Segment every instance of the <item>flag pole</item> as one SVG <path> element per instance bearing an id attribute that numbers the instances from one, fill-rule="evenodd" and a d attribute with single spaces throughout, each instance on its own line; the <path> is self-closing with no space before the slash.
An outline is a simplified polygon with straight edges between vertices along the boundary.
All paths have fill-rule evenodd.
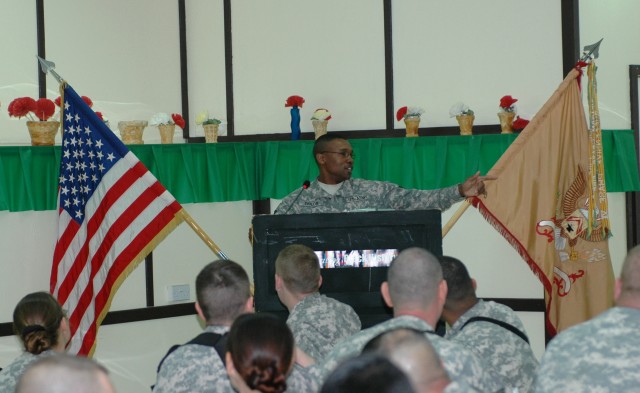
<path id="1" fill-rule="evenodd" d="M 194 231 L 207 245 L 208 247 L 222 259 L 227 260 L 229 259 L 220 248 L 204 231 L 186 211 L 183 207 L 178 213 L 178 214 Z"/>
<path id="2" fill-rule="evenodd" d="M 442 229 L 442 238 L 444 238 L 464 213 L 471 204 L 470 203 L 467 198 L 462 203 L 462 204 Z"/>
<path id="3" fill-rule="evenodd" d="M 36 55 L 40 64 L 43 73 L 46 74 L 51 73 L 52 76 L 61 84 L 63 84 L 64 80 L 54 69 L 55 67 L 55 63 L 47 60 L 41 57 Z"/>

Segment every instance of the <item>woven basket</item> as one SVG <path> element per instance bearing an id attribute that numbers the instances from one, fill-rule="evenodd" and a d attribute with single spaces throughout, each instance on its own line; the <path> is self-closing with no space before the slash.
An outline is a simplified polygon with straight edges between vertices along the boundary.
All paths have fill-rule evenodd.
<path id="1" fill-rule="evenodd" d="M 317 139 L 321 136 L 327 134 L 327 130 L 328 120 L 312 120 L 312 124 L 314 129 L 315 135 L 315 139 Z"/>
<path id="2" fill-rule="evenodd" d="M 408 116 L 404 118 L 404 122 L 406 126 L 406 137 L 418 137 L 419 135 L 418 133 L 420 121 L 420 116 Z"/>
<path id="3" fill-rule="evenodd" d="M 175 132 L 175 124 L 161 124 L 163 125 L 158 125 L 158 128 L 160 133 L 161 139 L 161 143 L 164 144 L 172 144 Z"/>
<path id="4" fill-rule="evenodd" d="M 131 145 L 134 144 L 145 144 L 142 138 L 144 129 L 148 123 L 147 121 L 134 120 L 136 121 L 122 121 L 118 123 L 118 128 L 120 131 L 123 143 Z"/>
<path id="5" fill-rule="evenodd" d="M 218 135 L 219 124 L 204 124 L 203 126 L 205 137 L 205 142 L 208 143 L 217 143 Z"/>
<path id="6" fill-rule="evenodd" d="M 509 134 L 513 133 L 513 129 L 512 126 L 515 115 L 515 112 L 498 112 L 497 114 L 499 118 L 500 121 L 501 131 L 502 134 Z"/>
<path id="7" fill-rule="evenodd" d="M 456 118 L 459 124 L 460 128 L 460 134 L 463 135 L 472 135 L 472 130 L 475 117 L 474 115 L 457 115 Z"/>
<path id="8" fill-rule="evenodd" d="M 56 135 L 58 131 L 60 123 L 59 121 L 27 121 L 27 126 L 30 134 L 32 146 L 50 146 L 54 145 Z"/>

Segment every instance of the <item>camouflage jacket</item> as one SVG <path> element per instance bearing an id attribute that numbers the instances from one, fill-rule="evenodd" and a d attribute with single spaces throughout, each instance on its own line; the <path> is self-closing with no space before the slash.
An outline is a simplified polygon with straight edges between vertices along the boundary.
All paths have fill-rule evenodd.
<path id="1" fill-rule="evenodd" d="M 40 355 L 35 355 L 28 352 L 24 352 L 18 357 L 0 371 L 0 393 L 13 393 L 19 379 L 28 367 L 32 363 L 44 356 L 52 356 L 55 352 L 49 350 L 41 353 Z"/>
<path id="2" fill-rule="evenodd" d="M 178 393 L 183 392 L 214 393 L 236 393 L 229 381 L 225 367 L 216 350 L 212 347 L 195 344 L 181 346 L 167 356 L 158 372 L 154 392 Z M 296 365 L 287 379 L 287 392 L 297 392 L 301 393 L 317 390 L 317 383 L 311 377 L 306 370 Z M 228 333 L 229 327 L 223 326 L 207 326 L 204 331 L 220 334 Z"/>
<path id="3" fill-rule="evenodd" d="M 433 328 L 423 320 L 413 316 L 399 316 L 364 330 L 338 343 L 330 353 L 325 357 L 323 361 L 311 367 L 311 372 L 316 375 L 319 380 L 323 380 L 343 361 L 351 357 L 357 356 L 371 339 L 382 333 L 399 328 L 410 328 L 423 331 L 439 355 L 450 378 L 454 381 L 460 381 L 482 392 L 493 392 L 498 391 L 500 387 L 498 381 L 492 379 L 482 366 L 481 362 L 474 354 L 464 347 L 456 343 L 446 340 L 434 333 Z"/>
<path id="4" fill-rule="evenodd" d="M 457 185 L 441 189 L 429 190 L 405 189 L 393 183 L 352 178 L 343 182 L 336 194 L 332 195 L 323 190 L 315 179 L 307 189 L 299 188 L 284 198 L 274 214 L 335 213 L 370 209 L 391 210 L 415 210 L 432 209 L 445 210 L 455 203 L 464 199 L 459 194 Z"/>
<path id="5" fill-rule="evenodd" d="M 463 345 L 476 354 L 480 358 L 488 372 L 498 379 L 507 392 L 517 388 L 520 393 L 525 393 L 530 391 L 538 364 L 537 360 L 529 344 L 516 334 L 492 322 L 480 321 L 474 321 L 462 328 L 470 318 L 479 316 L 492 318 L 507 323 L 526 334 L 522 322 L 512 309 L 501 304 L 480 300 L 477 304 L 460 317 L 447 332 L 445 338 Z"/>
<path id="6" fill-rule="evenodd" d="M 294 307 L 287 320 L 287 324 L 293 332 L 296 343 L 301 349 L 318 361 L 322 359 L 340 340 L 356 333 L 361 330 L 361 323 L 359 317 L 350 306 L 334 299 L 318 293 L 314 293 L 307 296 Z"/>
<path id="7" fill-rule="evenodd" d="M 557 335 L 549 344 L 543 356 L 534 381 L 535 392 L 640 392 L 640 310 L 626 307 L 614 307 L 592 319 L 570 328 Z"/>

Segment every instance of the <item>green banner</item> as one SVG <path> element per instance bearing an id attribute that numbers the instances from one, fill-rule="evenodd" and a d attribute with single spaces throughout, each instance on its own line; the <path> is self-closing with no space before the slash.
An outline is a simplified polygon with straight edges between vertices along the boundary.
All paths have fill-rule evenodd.
<path id="1" fill-rule="evenodd" d="M 201 144 L 130 145 L 130 149 L 174 196 L 181 203 L 200 203 L 281 198 L 300 186 L 306 180 L 313 180 L 319 174 L 312 156 L 313 141 L 283 141 L 279 142 L 250 142 Z M 484 135 L 405 138 L 379 138 L 350 140 L 357 157 L 354 166 L 353 177 L 390 181 L 407 188 L 431 189 L 444 187 L 461 182 L 479 169 L 485 175 L 518 134 L 489 134 Z M 60 158 L 60 146 L 2 146 L 0 150 L 0 209 L 15 212 L 33 210 L 55 210 L 57 203 L 57 183 Z M 607 192 L 640 191 L 640 183 L 633 130 L 603 130 L 603 139 Z"/>

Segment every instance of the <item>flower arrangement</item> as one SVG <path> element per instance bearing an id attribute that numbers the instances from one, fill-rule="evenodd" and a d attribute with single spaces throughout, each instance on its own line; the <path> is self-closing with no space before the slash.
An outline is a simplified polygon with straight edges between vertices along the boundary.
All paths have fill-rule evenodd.
<path id="1" fill-rule="evenodd" d="M 221 120 L 217 119 L 218 118 L 211 117 L 207 111 L 202 111 L 197 115 L 195 120 L 197 125 L 217 124 L 221 124 Z"/>
<path id="2" fill-rule="evenodd" d="M 474 115 L 474 111 L 469 108 L 468 106 L 461 102 L 457 102 L 459 103 L 456 103 L 451 107 L 449 111 L 450 117 L 454 117 L 464 115 Z"/>
<path id="3" fill-rule="evenodd" d="M 288 97 L 285 103 L 285 107 L 298 107 L 302 108 L 304 103 L 305 103 L 305 99 L 302 97 L 297 95 L 293 95 Z"/>
<path id="4" fill-rule="evenodd" d="M 184 129 L 186 122 L 180 114 L 174 114 L 176 113 L 170 115 L 166 113 L 155 113 L 149 121 L 149 125 L 153 126 L 166 125 L 170 125 L 174 124 L 179 127 Z"/>
<path id="5" fill-rule="evenodd" d="M 408 117 L 420 117 L 424 112 L 425 111 L 421 108 L 417 107 L 409 107 L 406 106 L 399 108 L 396 114 L 396 118 L 398 122 L 399 121 Z"/>
<path id="6" fill-rule="evenodd" d="M 516 112 L 517 110 L 516 106 L 514 105 L 518 100 L 514 98 L 510 95 L 504 95 L 500 100 L 499 108 L 500 106 L 500 111 L 505 112 Z"/>
<path id="7" fill-rule="evenodd" d="M 512 124 L 512 128 L 517 131 L 521 131 L 523 129 L 528 125 L 530 121 L 526 119 L 524 119 L 519 116 L 518 115 Z"/>
<path id="8" fill-rule="evenodd" d="M 109 126 L 109 120 L 104 117 L 103 113 L 99 111 L 95 111 L 94 113 L 108 126 Z M 93 101 L 87 96 L 81 96 L 81 99 L 91 108 L 93 108 Z M 59 95 L 54 101 L 55 105 L 60 108 L 61 106 L 61 98 Z"/>
<path id="9" fill-rule="evenodd" d="M 311 118 L 311 120 L 330 120 L 332 117 L 331 113 L 326 109 L 322 108 L 317 108 L 319 109 L 316 109 Z"/>
<path id="10" fill-rule="evenodd" d="M 47 121 L 55 114 L 55 103 L 51 100 L 47 98 L 41 98 L 37 100 L 30 97 L 21 97 L 13 100 L 8 107 L 8 112 L 10 117 L 14 117 L 21 118 L 26 116 L 31 121 Z"/>
<path id="11" fill-rule="evenodd" d="M 85 96 L 81 96 L 81 98 L 91 109 L 93 106 L 93 102 L 89 97 Z M 54 101 L 54 102 L 57 107 L 61 107 L 61 98 L 59 95 Z"/>
<path id="12" fill-rule="evenodd" d="M 291 119 L 290 125 L 291 131 L 291 140 L 299 140 L 301 135 L 300 122 L 300 109 L 303 105 L 305 101 L 303 97 L 297 95 L 289 96 L 285 102 L 285 107 L 291 107 L 290 111 Z"/>

